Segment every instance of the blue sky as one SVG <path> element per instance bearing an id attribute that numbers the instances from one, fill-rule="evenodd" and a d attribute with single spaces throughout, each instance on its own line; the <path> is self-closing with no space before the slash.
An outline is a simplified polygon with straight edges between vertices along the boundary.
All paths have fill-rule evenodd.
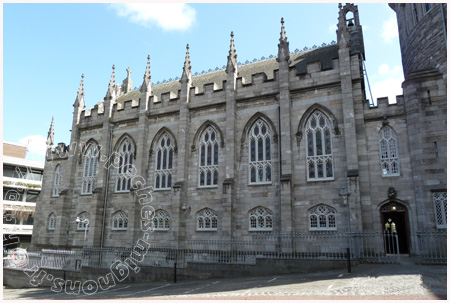
<path id="1" fill-rule="evenodd" d="M 116 83 L 121 83 L 126 76 L 126 68 L 131 67 L 131 77 L 136 87 L 141 85 L 147 61 L 147 54 L 151 54 L 151 74 L 153 83 L 181 76 L 187 43 L 189 43 L 193 73 L 226 65 L 231 33 L 233 30 L 239 62 L 276 54 L 280 31 L 280 20 L 283 16 L 291 51 L 337 40 L 335 31 L 338 17 L 338 3 L 306 4 L 302 3 L 268 4 L 253 3 L 249 4 L 236 3 L 218 4 L 207 3 L 185 4 L 176 3 L 163 5 L 153 4 L 128 5 L 124 4 L 46 4 L 30 3 L 22 4 L 8 3 L 3 5 L 3 140 L 29 145 L 28 159 L 43 160 L 45 141 L 52 116 L 55 120 L 55 143 L 62 142 L 69 144 L 74 100 L 81 80 L 81 74 L 84 74 L 86 108 L 91 108 L 105 96 L 114 63 L 116 68 Z M 375 4 L 357 3 L 365 41 L 366 65 L 374 98 L 401 94 L 403 75 L 395 15 L 386 3 Z"/>

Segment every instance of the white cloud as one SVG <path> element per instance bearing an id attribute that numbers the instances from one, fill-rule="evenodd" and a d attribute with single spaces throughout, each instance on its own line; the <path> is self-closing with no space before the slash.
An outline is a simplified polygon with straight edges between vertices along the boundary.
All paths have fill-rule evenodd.
<path id="1" fill-rule="evenodd" d="M 381 81 L 376 82 L 371 85 L 371 89 L 374 103 L 376 103 L 377 98 L 388 97 L 390 103 L 396 103 L 396 96 L 403 94 L 402 88 L 403 76 L 397 77 L 387 78 Z"/>
<path id="2" fill-rule="evenodd" d="M 332 34 L 336 34 L 337 26 L 336 24 L 331 24 L 329 27 L 329 32 Z"/>
<path id="3" fill-rule="evenodd" d="M 19 140 L 19 143 L 28 146 L 27 150 L 27 154 L 26 158 L 32 160 L 43 161 L 45 156 L 46 150 L 46 138 L 41 135 L 32 135 L 23 138 Z"/>
<path id="4" fill-rule="evenodd" d="M 398 32 L 397 21 L 395 17 L 395 16 L 383 23 L 383 27 L 382 36 L 384 40 L 384 42 L 389 43 L 391 43 L 392 42 L 394 38 L 398 37 Z"/>
<path id="5" fill-rule="evenodd" d="M 402 68 L 401 67 L 397 65 L 395 66 L 391 69 L 388 64 L 384 63 L 385 64 L 380 65 L 378 71 L 379 75 L 383 75 L 382 76 L 386 75 L 390 75 L 391 77 L 396 76 L 401 76 L 402 70 Z"/>
<path id="6" fill-rule="evenodd" d="M 196 11 L 191 7 L 184 3 L 116 3 L 109 6 L 116 11 L 117 16 L 128 18 L 131 22 L 150 28 L 156 25 L 164 30 L 179 30 L 183 31 L 189 29 L 193 24 L 195 20 Z"/>

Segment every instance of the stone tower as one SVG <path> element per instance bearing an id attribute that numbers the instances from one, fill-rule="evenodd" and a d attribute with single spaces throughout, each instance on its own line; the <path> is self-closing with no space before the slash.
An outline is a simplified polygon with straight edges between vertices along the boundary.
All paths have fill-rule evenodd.
<path id="1" fill-rule="evenodd" d="M 427 3 L 393 3 L 389 6 L 396 12 L 397 16 L 403 68 L 405 80 L 402 84 L 408 131 L 408 137 L 411 153 L 411 162 L 419 228 L 424 229 L 446 226 L 446 216 L 443 216 L 437 199 L 445 197 L 446 206 L 446 174 L 447 119 L 446 115 L 447 107 L 447 77 L 446 18 L 447 4 Z"/>

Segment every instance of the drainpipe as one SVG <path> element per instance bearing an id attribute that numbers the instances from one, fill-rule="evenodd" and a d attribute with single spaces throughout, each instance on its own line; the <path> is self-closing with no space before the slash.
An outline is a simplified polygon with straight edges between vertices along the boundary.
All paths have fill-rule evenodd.
<path id="1" fill-rule="evenodd" d="M 278 127 L 279 131 L 278 142 L 279 166 L 278 177 L 279 182 L 278 191 L 278 220 L 280 231 L 279 229 L 278 242 L 278 253 L 281 253 L 281 234 L 282 230 L 281 201 L 281 178 L 282 172 L 281 174 L 282 166 L 281 145 L 281 138 L 282 140 L 281 131 L 281 116 L 280 103 L 280 99 L 279 95 L 277 96 L 278 102 L 278 106 L 277 110 L 278 118 Z"/>
<path id="2" fill-rule="evenodd" d="M 111 124 L 109 126 L 109 145 L 107 168 L 105 190 L 103 209 L 102 225 L 101 234 L 101 238 L 100 247 L 103 248 L 104 238 L 106 211 L 106 207 L 108 198 L 109 186 L 110 172 L 110 168 L 112 148 L 112 141 L 114 126 L 115 125 Z"/>

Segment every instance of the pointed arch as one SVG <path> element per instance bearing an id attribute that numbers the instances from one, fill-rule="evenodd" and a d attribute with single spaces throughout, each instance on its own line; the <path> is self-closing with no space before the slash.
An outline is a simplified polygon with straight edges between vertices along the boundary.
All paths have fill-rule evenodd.
<path id="1" fill-rule="evenodd" d="M 127 230 L 128 224 L 128 214 L 125 212 L 121 210 L 119 210 L 112 214 L 112 230 Z"/>
<path id="2" fill-rule="evenodd" d="M 334 180 L 333 148 L 331 131 L 332 124 L 328 116 L 320 109 L 316 109 L 307 116 L 307 118 L 304 123 L 306 139 L 305 149 L 307 172 L 307 180 L 311 181 Z"/>
<path id="3" fill-rule="evenodd" d="M 129 192 L 131 188 L 131 178 L 133 177 L 132 170 L 134 166 L 134 159 L 136 159 L 136 146 L 135 142 L 131 136 L 126 133 L 119 138 L 114 149 L 116 156 L 119 160 L 117 170 L 116 183 L 115 188 L 115 192 Z"/>
<path id="4" fill-rule="evenodd" d="M 303 136 L 304 130 L 306 126 L 306 124 L 311 115 L 317 110 L 322 112 L 331 122 L 333 130 L 334 135 L 339 135 L 341 134 L 341 130 L 339 129 L 338 122 L 336 118 L 332 112 L 327 108 L 321 105 L 316 103 L 309 107 L 302 116 L 299 122 L 298 129 L 296 135 L 298 145 L 299 144 Z"/>
<path id="5" fill-rule="evenodd" d="M 204 208 L 197 212 L 197 231 L 217 231 L 218 225 L 218 216 L 217 212 L 212 209 L 208 208 Z"/>
<path id="6" fill-rule="evenodd" d="M 225 144 L 224 142 L 224 138 L 223 134 L 221 130 L 216 123 L 210 120 L 207 120 L 198 128 L 194 136 L 193 142 L 191 148 L 191 152 L 192 152 L 196 151 L 196 147 L 198 143 L 199 139 L 199 138 L 208 127 L 209 126 L 213 127 L 219 134 L 219 139 L 221 148 L 223 148 Z"/>
<path id="7" fill-rule="evenodd" d="M 259 112 L 257 112 L 248 120 L 243 130 L 243 132 L 241 138 L 241 145 L 244 145 L 247 140 L 248 135 L 254 123 L 259 119 L 263 120 L 266 124 L 267 123 L 270 128 L 270 131 L 272 135 L 273 141 L 275 143 L 279 142 L 278 141 L 277 129 L 272 121 L 268 116 L 263 113 Z"/>
<path id="8" fill-rule="evenodd" d="M 269 231 L 273 230 L 273 213 L 270 209 L 260 206 L 254 208 L 249 211 L 249 230 L 252 231 Z"/>
<path id="9" fill-rule="evenodd" d="M 52 191 L 52 197 L 59 197 L 59 188 L 61 184 L 62 173 L 61 172 L 61 164 L 57 164 L 54 171 L 54 179 Z"/>
<path id="10" fill-rule="evenodd" d="M 114 146 L 113 151 L 118 152 L 121 145 L 122 145 L 123 141 L 127 139 L 131 141 L 133 148 L 134 151 L 133 152 L 134 159 L 136 159 L 136 150 L 137 150 L 136 146 L 137 146 L 135 141 L 132 136 L 127 133 L 125 133 L 121 135 Z"/>
<path id="11" fill-rule="evenodd" d="M 379 147 L 380 153 L 381 171 L 383 177 L 398 176 L 400 175 L 400 165 L 398 149 L 398 145 L 397 136 L 394 129 L 390 126 L 386 124 L 380 129 L 379 134 Z"/>
<path id="12" fill-rule="evenodd" d="M 54 212 L 53 212 L 49 215 L 48 220 L 48 230 L 56 230 L 56 216 Z"/>
<path id="13" fill-rule="evenodd" d="M 154 152 L 155 146 L 160 139 L 164 134 L 164 133 L 168 133 L 171 138 L 173 141 L 174 149 L 174 153 L 178 153 L 177 152 L 178 147 L 176 138 L 172 131 L 168 128 L 164 126 L 165 127 L 160 128 L 152 139 L 149 151 L 149 155 L 152 156 Z"/>
<path id="14" fill-rule="evenodd" d="M 319 204 L 312 207 L 308 211 L 309 230 L 313 231 L 318 230 L 337 230 L 337 213 L 336 209 L 328 205 L 324 204 Z"/>
<path id="15" fill-rule="evenodd" d="M 164 130 L 158 137 L 155 143 L 154 176 L 154 190 L 166 190 L 171 189 L 172 185 L 172 181 L 173 165 L 175 159 L 174 155 L 175 143 L 173 138 L 168 131 Z"/>
<path id="16" fill-rule="evenodd" d="M 153 217 L 153 230 L 168 231 L 170 227 L 170 216 L 168 212 L 162 209 L 159 209 L 155 211 L 155 215 Z"/>
<path id="17" fill-rule="evenodd" d="M 81 155 L 84 156 L 88 149 L 92 146 L 96 146 L 97 148 L 97 152 L 96 154 L 99 159 L 100 155 L 100 151 L 102 149 L 98 147 L 100 146 L 99 144 L 95 139 L 91 138 L 90 139 L 83 144 L 82 143 L 81 151 Z"/>
<path id="18" fill-rule="evenodd" d="M 99 153 L 98 144 L 94 139 L 90 139 L 83 148 L 86 150 L 82 151 L 82 157 L 79 159 L 83 158 L 83 170 L 82 179 L 81 194 L 91 194 L 95 188 L 96 182 L 96 176 L 98 172 Z"/>

